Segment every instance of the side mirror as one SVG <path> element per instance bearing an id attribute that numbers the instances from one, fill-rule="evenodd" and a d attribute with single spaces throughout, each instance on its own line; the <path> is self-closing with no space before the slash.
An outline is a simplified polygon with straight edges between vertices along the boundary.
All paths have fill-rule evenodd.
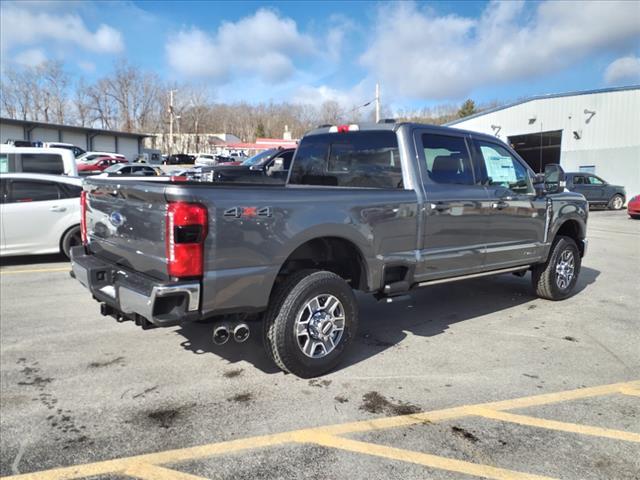
<path id="1" fill-rule="evenodd" d="M 557 164 L 548 164 L 545 166 L 544 179 L 545 191 L 548 193 L 557 193 L 563 191 L 565 184 L 565 173 L 561 166 Z"/>

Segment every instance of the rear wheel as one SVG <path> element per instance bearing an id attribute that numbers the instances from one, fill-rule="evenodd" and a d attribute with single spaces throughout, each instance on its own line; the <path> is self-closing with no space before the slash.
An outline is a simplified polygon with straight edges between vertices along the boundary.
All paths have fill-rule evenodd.
<path id="1" fill-rule="evenodd" d="M 305 270 L 292 275 L 277 288 L 265 317 L 265 346 L 276 364 L 283 370 L 304 378 L 316 377 L 333 369 L 340 361 L 346 348 L 354 338 L 357 327 L 358 317 L 357 305 L 354 293 L 348 283 L 332 272 L 312 270 Z"/>
<path id="2" fill-rule="evenodd" d="M 537 295 L 542 298 L 553 300 L 561 300 L 567 298 L 573 293 L 581 267 L 581 257 L 577 246 L 575 242 L 572 238 L 564 236 L 558 236 L 554 241 L 547 262 L 543 264 L 535 266 L 532 270 L 532 282 Z"/>
<path id="3" fill-rule="evenodd" d="M 79 246 L 82 244 L 81 231 L 79 226 L 75 226 L 68 230 L 64 235 L 61 241 L 61 250 L 64 255 L 68 258 L 70 258 L 70 251 L 72 247 Z"/>
<path id="4" fill-rule="evenodd" d="M 624 199 L 621 195 L 617 194 L 611 198 L 611 199 L 608 204 L 608 208 L 612 210 L 621 210 L 624 205 Z"/>

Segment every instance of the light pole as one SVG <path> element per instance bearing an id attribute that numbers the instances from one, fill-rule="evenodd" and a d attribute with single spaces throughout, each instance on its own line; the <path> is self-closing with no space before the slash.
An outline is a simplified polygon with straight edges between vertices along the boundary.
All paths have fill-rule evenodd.
<path id="1" fill-rule="evenodd" d="M 169 157 L 173 152 L 173 122 L 174 112 L 173 108 L 174 96 L 174 92 L 177 92 L 177 90 L 169 90 L 169 106 L 168 110 L 169 114 L 169 153 Z"/>

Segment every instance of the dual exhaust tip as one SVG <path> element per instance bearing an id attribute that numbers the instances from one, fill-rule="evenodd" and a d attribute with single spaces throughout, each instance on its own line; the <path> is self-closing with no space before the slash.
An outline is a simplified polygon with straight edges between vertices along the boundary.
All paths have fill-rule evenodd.
<path id="1" fill-rule="evenodd" d="M 227 325 L 219 325 L 214 329 L 212 338 L 214 343 L 217 345 L 222 345 L 228 342 L 231 337 L 238 343 L 243 343 L 250 337 L 250 327 L 245 323 L 240 323 L 231 330 Z"/>

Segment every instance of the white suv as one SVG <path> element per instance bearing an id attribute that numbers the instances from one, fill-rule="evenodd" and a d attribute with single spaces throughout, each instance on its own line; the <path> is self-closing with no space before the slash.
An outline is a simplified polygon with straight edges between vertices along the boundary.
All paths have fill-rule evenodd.
<path id="1" fill-rule="evenodd" d="M 62 251 L 68 258 L 71 247 L 81 245 L 80 216 L 80 196 L 82 189 L 82 180 L 78 178 L 52 175 L 21 173 L 0 174 L 0 256 L 57 253 Z"/>

